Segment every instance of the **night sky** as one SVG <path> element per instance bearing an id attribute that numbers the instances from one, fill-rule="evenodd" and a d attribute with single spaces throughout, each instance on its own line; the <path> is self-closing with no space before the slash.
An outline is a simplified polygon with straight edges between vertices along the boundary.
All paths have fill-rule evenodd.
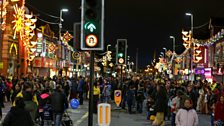
<path id="1" fill-rule="evenodd" d="M 136 1 L 130 0 L 105 0 L 105 40 L 105 44 L 110 44 L 115 45 L 117 39 L 128 39 L 128 54 L 131 58 L 131 60 L 135 62 L 136 50 L 138 47 L 139 51 L 139 64 L 141 67 L 151 63 L 153 59 L 154 50 L 158 55 L 163 49 L 161 48 L 165 47 L 168 49 L 172 49 L 172 39 L 169 38 L 170 35 L 175 36 L 176 40 L 176 52 L 180 54 L 183 50 L 181 37 L 181 33 L 182 29 L 190 29 L 191 24 L 189 16 L 185 16 L 186 11 L 192 13 L 194 18 L 194 26 L 195 38 L 201 38 L 203 39 L 208 38 L 209 33 L 207 31 L 210 17 L 224 17 L 224 0 L 152 0 L 140 0 Z M 49 17 L 49 15 L 59 16 L 60 8 L 69 8 L 69 13 L 63 13 L 63 31 L 69 30 L 72 34 L 73 30 L 73 26 L 74 22 L 80 22 L 81 16 L 80 18 L 81 13 L 80 6 L 81 0 L 27 0 L 26 3 L 27 7 L 41 18 L 53 22 L 57 22 L 60 20 L 53 18 Z M 55 31 L 56 35 L 58 30 L 58 25 L 51 25 L 51 28 Z M 42 24 L 44 22 L 38 21 Z"/>

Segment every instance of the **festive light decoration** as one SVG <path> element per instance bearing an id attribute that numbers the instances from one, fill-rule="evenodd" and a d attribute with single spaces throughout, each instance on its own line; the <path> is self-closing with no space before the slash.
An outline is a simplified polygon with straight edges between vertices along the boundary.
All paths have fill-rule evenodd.
<path id="1" fill-rule="evenodd" d="M 182 63 L 182 58 L 180 57 L 178 57 L 174 60 L 179 64 L 181 61 Z"/>
<path id="2" fill-rule="evenodd" d="M 63 36 L 63 41 L 65 45 L 68 45 L 68 43 L 73 37 L 67 30 L 66 32 Z"/>
<path id="3" fill-rule="evenodd" d="M 13 15 L 15 19 L 11 22 L 14 23 L 14 28 L 13 26 L 14 32 L 14 37 L 13 35 L 14 40 L 16 38 L 16 34 L 19 33 L 20 37 L 21 40 L 23 36 L 23 30 L 24 32 L 23 28 L 24 30 L 24 17 L 25 11 L 24 6 L 20 6 L 22 7 L 20 9 L 17 4 L 14 6 L 13 6 L 15 13 L 14 15 L 13 13 Z"/>
<path id="4" fill-rule="evenodd" d="M 52 43 L 48 45 L 48 49 L 50 53 L 54 53 L 56 49 L 56 45 Z"/>
<path id="5" fill-rule="evenodd" d="M 72 55 L 73 59 L 76 59 L 80 58 L 80 53 L 78 52 L 73 52 Z"/>
<path id="6" fill-rule="evenodd" d="M 18 49 L 16 44 L 14 43 L 12 43 L 10 47 L 10 51 L 9 51 L 11 55 L 12 52 L 13 46 L 14 48 L 17 56 L 18 54 Z"/>
<path id="7" fill-rule="evenodd" d="M 11 0 L 11 2 L 17 2 L 21 0 L 19 0 Z"/>
<path id="8" fill-rule="evenodd" d="M 209 39 L 207 41 L 203 42 L 203 46 L 210 46 L 224 38 L 224 29 L 221 29 L 221 31 L 217 33 L 217 34 L 213 36 Z"/>
<path id="9" fill-rule="evenodd" d="M 3 6 L 2 11 L 0 7 L 0 14 L 1 16 L 2 15 L 2 22 L 1 26 L 2 30 L 5 30 L 6 26 L 6 17 L 7 11 L 6 7 L 8 4 L 9 3 L 5 0 L 3 0 L 0 5 L 1 6 L 2 2 L 3 4 Z M 2 13 L 2 14 L 1 14 L 1 13 Z"/>
<path id="10" fill-rule="evenodd" d="M 33 14 L 32 13 L 30 14 L 25 14 L 24 23 L 25 24 L 24 27 L 25 32 L 24 37 L 23 35 L 25 41 L 24 42 L 23 44 L 29 48 L 33 46 L 30 45 L 36 45 L 36 43 L 34 44 L 30 43 L 30 41 L 33 37 L 35 35 L 34 30 L 36 27 L 35 22 L 36 24 L 37 19 L 35 18 L 33 18 Z"/>
<path id="11" fill-rule="evenodd" d="M 187 32 L 189 31 L 182 31 L 182 35 L 183 33 L 182 38 L 184 42 L 183 44 L 186 49 L 190 48 L 191 46 L 192 37 L 191 36 L 191 31 Z"/>
<path id="12" fill-rule="evenodd" d="M 170 57 L 172 55 L 172 51 L 170 50 L 169 50 L 166 52 L 166 56 Z"/>

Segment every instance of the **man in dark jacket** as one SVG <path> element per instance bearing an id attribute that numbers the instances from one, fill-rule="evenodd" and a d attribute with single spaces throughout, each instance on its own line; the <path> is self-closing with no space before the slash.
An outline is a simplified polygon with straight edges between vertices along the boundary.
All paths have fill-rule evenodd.
<path id="1" fill-rule="evenodd" d="M 61 85 L 57 85 L 56 90 L 51 96 L 51 104 L 53 112 L 54 122 L 54 126 L 60 126 L 63 113 L 64 113 L 65 107 L 65 105 L 67 109 L 68 106 L 67 99 L 64 93 L 63 92 Z"/>
<path id="2" fill-rule="evenodd" d="M 11 109 L 7 114 L 3 121 L 2 126 L 19 126 L 17 125 L 24 126 L 34 126 L 34 124 L 31 117 L 29 112 L 24 109 L 25 105 L 23 98 L 19 97 L 18 96 L 15 100 L 15 102 L 16 106 L 11 108 Z"/>
<path id="3" fill-rule="evenodd" d="M 78 88 L 77 86 L 79 94 L 79 99 L 80 105 L 83 105 L 83 96 L 85 84 L 85 82 L 82 76 L 80 76 L 79 79 Z"/>

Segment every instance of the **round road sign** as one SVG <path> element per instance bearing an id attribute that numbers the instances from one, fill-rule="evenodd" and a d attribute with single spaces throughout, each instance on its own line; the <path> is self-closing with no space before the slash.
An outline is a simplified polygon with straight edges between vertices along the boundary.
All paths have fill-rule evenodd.
<path id="1" fill-rule="evenodd" d="M 118 62 L 121 64 L 125 63 L 124 62 L 124 59 L 123 58 L 119 58 Z"/>
<path id="2" fill-rule="evenodd" d="M 120 92 L 116 92 L 115 94 L 117 98 L 118 97 L 121 95 Z"/>
<path id="3" fill-rule="evenodd" d="M 96 46 L 98 42 L 98 39 L 95 35 L 91 34 L 86 37 L 86 42 L 87 46 L 92 47 Z"/>

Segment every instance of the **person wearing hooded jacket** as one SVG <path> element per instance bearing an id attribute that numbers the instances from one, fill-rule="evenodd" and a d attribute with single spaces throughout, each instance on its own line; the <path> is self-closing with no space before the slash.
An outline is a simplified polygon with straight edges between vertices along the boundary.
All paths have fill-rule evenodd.
<path id="1" fill-rule="evenodd" d="M 15 102 L 16 106 L 11 107 L 10 111 L 7 114 L 2 123 L 2 126 L 19 126 L 17 125 L 24 126 L 34 126 L 34 124 L 32 120 L 31 116 L 29 112 L 25 110 L 25 104 L 23 98 L 19 97 L 18 96 L 15 100 Z"/>
<path id="2" fill-rule="evenodd" d="M 178 110 L 177 115 L 176 113 L 176 118 L 175 120 L 176 126 L 197 126 L 198 124 L 198 116 L 196 110 L 192 108 L 192 104 L 193 104 L 191 99 L 190 98 L 186 98 L 188 99 L 185 99 L 184 103 L 184 107 Z"/>

